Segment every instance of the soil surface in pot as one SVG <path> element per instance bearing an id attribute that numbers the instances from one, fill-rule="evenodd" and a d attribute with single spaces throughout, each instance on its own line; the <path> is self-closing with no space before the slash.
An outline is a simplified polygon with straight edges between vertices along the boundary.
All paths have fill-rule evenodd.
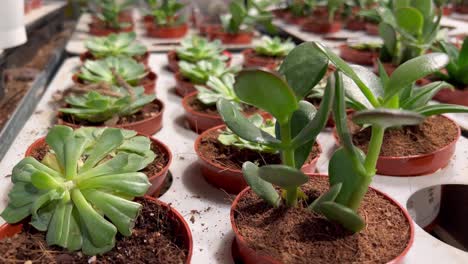
<path id="1" fill-rule="evenodd" d="M 154 101 L 144 106 L 141 110 L 136 113 L 129 116 L 121 117 L 120 116 L 116 124 L 117 125 L 128 124 L 133 123 L 147 119 L 155 116 L 159 114 L 161 110 L 161 106 Z M 81 126 L 103 126 L 106 124 L 102 123 L 94 123 L 84 120 L 75 119 L 71 114 L 60 113 L 60 118 L 64 121 L 73 124 Z"/>
<path id="2" fill-rule="evenodd" d="M 301 188 L 310 200 L 304 202 L 296 208 L 289 208 L 282 206 L 278 208 L 274 208 L 259 198 L 250 190 L 240 199 L 234 215 L 235 222 L 240 233 L 251 248 L 263 254 L 268 255 L 284 263 L 386 263 L 400 255 L 406 247 L 410 239 L 410 225 L 404 215 L 397 205 L 391 203 L 382 195 L 372 190 L 367 193 L 358 213 L 367 221 L 367 226 L 359 233 L 353 234 L 346 230 L 338 224 L 328 220 L 321 215 L 309 211 L 305 207 L 329 188 L 327 177 L 312 177 L 311 180 Z"/>
<path id="3" fill-rule="evenodd" d="M 153 143 L 152 143 L 151 147 L 152 151 L 156 154 L 156 158 L 144 169 L 141 172 L 145 173 L 148 177 L 151 177 L 162 171 L 164 167 L 168 164 L 169 160 L 169 157 L 165 151 L 159 146 Z M 45 156 L 49 151 L 49 149 L 50 149 L 48 145 L 44 145 L 41 147 L 33 150 L 32 154 L 30 155 L 39 161 L 42 161 Z"/>
<path id="4" fill-rule="evenodd" d="M 192 96 L 188 101 L 188 103 L 189 107 L 193 109 L 194 111 L 206 114 L 215 116 L 219 116 L 219 112 L 217 110 L 216 104 L 210 105 L 203 104 L 200 100 L 198 100 L 196 96 Z M 243 105 L 243 112 L 247 114 L 248 115 L 253 114 L 258 111 L 257 108 L 253 107 L 254 106 Z"/>
<path id="5" fill-rule="evenodd" d="M 48 247 L 45 238 L 45 233 L 40 232 L 25 223 L 23 232 L 12 237 L 0 241 L 0 262 L 5 263 L 15 263 L 31 261 L 35 263 L 137 263 L 185 263 L 188 252 L 184 247 L 183 243 L 176 233 L 178 223 L 168 218 L 166 209 L 154 203 L 139 198 L 139 202 L 144 206 L 136 220 L 134 229 L 131 237 L 124 237 L 119 234 L 116 239 L 116 245 L 113 250 L 101 256 L 97 256 L 94 261 L 88 262 L 91 257 L 83 255 L 81 252 L 68 252 L 56 246 Z"/>
<path id="6" fill-rule="evenodd" d="M 458 132 L 457 127 L 449 120 L 441 116 L 433 116 L 426 119 L 422 124 L 415 126 L 406 126 L 401 129 L 387 129 L 385 133 L 382 148 L 380 154 L 382 156 L 391 156 L 400 157 L 405 156 L 426 154 L 431 153 L 450 144 L 452 142 L 457 138 Z M 360 131 L 360 127 L 354 124 L 350 124 L 353 137 L 353 143 L 362 150 L 367 153 L 368 145 L 370 141 L 371 133 L 371 127 Z"/>
<path id="7" fill-rule="evenodd" d="M 219 131 L 211 131 L 202 138 L 199 150 L 206 158 L 219 165 L 234 170 L 241 170 L 244 162 L 249 161 L 261 166 L 269 164 L 281 164 L 281 158 L 279 154 L 269 153 L 262 153 L 248 149 L 243 149 L 233 146 L 225 146 L 216 139 L 220 133 Z M 306 162 L 310 162 L 320 154 L 320 150 L 319 145 L 315 144 Z"/>

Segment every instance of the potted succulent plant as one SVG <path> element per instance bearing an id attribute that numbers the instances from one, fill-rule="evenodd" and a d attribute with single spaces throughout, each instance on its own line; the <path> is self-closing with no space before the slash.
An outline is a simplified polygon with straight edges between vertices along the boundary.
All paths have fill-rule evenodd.
<path id="1" fill-rule="evenodd" d="M 242 52 L 244 60 L 243 67 L 263 67 L 272 70 L 276 70 L 279 66 L 286 55 L 293 49 L 294 49 L 295 45 L 291 40 L 282 40 L 278 37 L 272 38 L 268 36 L 263 36 L 260 43 L 256 45 L 253 49 L 247 49 Z"/>
<path id="2" fill-rule="evenodd" d="M 367 10 L 375 8 L 382 1 L 368 0 L 355 0 L 353 1 L 345 2 L 345 9 L 344 13 L 347 18 L 346 25 L 346 29 L 354 31 L 358 31 L 366 29 L 367 22 L 365 17 L 360 14 L 361 10 Z"/>
<path id="3" fill-rule="evenodd" d="M 282 17 L 286 22 L 291 23 L 297 25 L 301 25 L 306 22 L 308 18 L 312 13 L 316 5 L 317 4 L 315 0 L 292 0 L 294 1 L 290 1 L 290 3 L 287 8 L 287 13 L 285 13 Z"/>
<path id="4" fill-rule="evenodd" d="M 147 23 L 147 35 L 151 37 L 158 38 L 179 38 L 183 37 L 187 34 L 188 30 L 188 25 L 186 21 L 186 16 L 178 14 L 186 5 L 181 3 L 177 0 L 162 0 L 161 5 L 156 9 L 152 10 L 152 14 L 154 18 L 153 23 Z"/>
<path id="5" fill-rule="evenodd" d="M 147 65 L 148 61 L 149 55 L 145 46 L 139 43 L 135 42 L 136 38 L 136 34 L 133 32 L 129 33 L 125 33 L 115 34 L 113 33 L 105 37 L 94 37 L 89 39 L 85 41 L 86 52 L 81 54 L 80 57 L 81 61 L 102 59 L 108 57 L 131 57 L 138 62 Z"/>
<path id="6" fill-rule="evenodd" d="M 219 60 L 215 60 L 209 61 L 204 60 L 196 63 L 191 63 L 184 61 L 179 61 L 179 72 L 176 72 L 174 76 L 176 81 L 176 92 L 178 95 L 183 97 L 187 95 L 196 91 L 195 85 L 205 85 L 207 82 L 210 76 L 216 77 L 220 77 L 227 73 L 232 73 L 238 71 L 238 67 L 226 67 L 226 65 L 223 61 Z"/>
<path id="7" fill-rule="evenodd" d="M 89 25 L 89 30 L 90 34 L 98 36 L 106 36 L 112 33 L 130 32 L 133 31 L 133 24 L 131 16 L 125 15 L 124 10 L 132 4 L 132 0 L 121 3 L 116 0 L 106 0 L 97 2 L 99 10 L 92 22 Z"/>
<path id="8" fill-rule="evenodd" d="M 342 26 L 342 22 L 340 20 L 340 9 L 342 9 L 343 4 L 343 0 L 329 0 L 326 7 L 328 15 L 324 17 L 311 18 L 306 22 L 302 25 L 302 30 L 319 34 L 323 34 L 334 33 L 340 31 Z"/>
<path id="9" fill-rule="evenodd" d="M 254 25 L 261 23 L 269 29 L 272 28 L 271 22 L 272 16 L 270 12 L 257 8 L 252 0 L 245 1 L 243 0 L 235 0 L 230 3 L 229 8 L 230 13 L 222 15 L 221 18 L 222 25 L 219 27 L 213 27 L 206 33 L 210 39 L 220 39 L 223 44 L 251 44 L 254 33 L 253 30 Z M 255 12 L 249 12 L 252 7 Z"/>
<path id="10" fill-rule="evenodd" d="M 85 85 L 89 84 L 104 83 L 111 85 L 119 85 L 119 77 L 132 86 L 143 86 L 146 94 L 154 94 L 156 84 L 157 76 L 154 72 L 148 71 L 144 65 L 137 62 L 131 58 L 117 57 L 106 57 L 108 58 L 93 61 L 88 59 L 79 70 L 78 72 L 74 74 L 72 78 L 75 83 Z"/>
<path id="11" fill-rule="evenodd" d="M 228 67 L 233 56 L 227 51 L 223 49 L 222 43 L 218 40 L 210 41 L 205 38 L 195 35 L 194 35 L 181 41 L 181 45 L 174 50 L 168 52 L 168 65 L 170 69 L 174 72 L 178 72 L 179 68 L 178 63 L 181 61 L 186 61 L 190 63 L 196 63 L 203 60 L 211 61 L 212 60 L 218 60 L 225 61 Z"/>
<path id="12" fill-rule="evenodd" d="M 379 29 L 380 35 L 384 42 L 380 55 L 380 60 L 383 64 L 388 74 L 391 74 L 396 67 L 402 63 L 418 56 L 425 54 L 438 38 L 440 26 L 441 14 L 436 12 L 432 0 L 422 0 L 421 3 L 411 2 L 402 2 L 398 5 L 392 8 L 382 7 L 377 8 L 382 20 L 379 25 Z M 376 62 L 373 69 L 377 70 L 377 64 Z"/>
<path id="13" fill-rule="evenodd" d="M 281 162 L 282 145 L 276 137 L 285 130 L 278 126 L 278 122 L 285 122 L 286 118 L 289 125 L 293 126 L 286 136 L 290 137 L 296 135 L 302 127 L 312 123 L 319 125 L 318 130 L 309 130 L 307 134 L 312 140 L 297 150 L 297 156 L 300 161 L 298 167 L 309 173 L 313 173 L 321 150 L 320 146 L 314 140 L 326 122 L 331 102 L 329 92 L 325 94 L 321 109 L 317 112 L 309 102 L 301 101 L 322 78 L 325 74 L 327 69 L 326 57 L 322 55 L 321 57 L 316 56 L 317 52 L 309 54 L 303 52 L 310 44 L 303 44 L 288 54 L 280 68 L 280 72 L 284 78 L 276 77 L 278 73 L 249 69 L 242 71 L 238 76 L 234 85 L 235 96 L 243 102 L 250 105 L 258 98 L 264 98 L 264 105 L 255 105 L 256 108 L 268 113 L 277 120 L 276 124 L 270 119 L 263 120 L 257 115 L 246 117 L 239 110 L 237 105 L 226 99 L 217 100 L 217 109 L 227 126 L 215 127 L 206 131 L 199 136 L 195 143 L 195 150 L 199 158 L 202 174 L 210 183 L 231 193 L 237 193 L 247 186 L 242 176 L 241 168 L 243 162 L 250 161 L 260 164 L 277 164 Z M 285 116 L 284 111 L 290 111 L 289 103 L 301 108 L 294 115 L 294 120 L 290 120 L 289 116 Z M 243 126 L 232 126 L 230 121 L 234 118 L 241 120 Z M 311 114 L 303 115 L 302 110 L 311 111 Z M 272 79 L 275 75 L 275 79 L 267 83 L 263 81 Z M 282 100 L 271 100 L 273 96 Z M 268 97 L 263 96 L 268 93 Z M 314 60 L 306 60 L 310 58 Z"/>
<path id="14" fill-rule="evenodd" d="M 76 128 L 83 126 L 102 126 L 115 127 L 133 130 L 146 135 L 152 135 L 159 131 L 162 127 L 162 119 L 164 108 L 163 104 L 154 94 L 146 95 L 143 87 L 131 87 L 124 82 L 119 86 L 109 87 L 103 84 L 73 87 L 68 91 L 72 94 L 65 97 L 65 104 L 63 108 L 59 109 L 58 119 L 58 123 Z"/>
<path id="15" fill-rule="evenodd" d="M 254 139 L 272 147 L 277 146 L 281 151 L 281 164 L 259 166 L 251 162 L 243 163 L 243 176 L 250 187 L 243 190 L 235 199 L 231 208 L 231 223 L 235 236 L 234 253 L 245 263 L 307 263 L 312 259 L 319 263 L 335 263 L 339 254 L 339 262 L 348 263 L 375 262 L 390 263 L 400 261 L 410 248 L 414 238 L 414 229 L 412 221 L 407 212 L 391 198 L 369 187 L 375 172 L 375 165 L 382 139 L 377 134 L 371 144 L 376 151 L 364 156 L 352 143 L 346 125 L 345 103 L 342 74 L 337 72 L 328 79 L 324 97 L 327 105 L 315 113 L 314 108 L 297 99 L 295 92 L 296 87 L 287 85 L 283 78 L 257 70 L 243 73 L 237 78 L 236 91 L 241 98 L 263 109 L 275 112 L 279 129 L 276 137 L 266 135 L 254 127 L 240 115 L 236 115 L 233 106 L 223 101 L 219 103 L 220 112 L 229 127 L 244 138 Z M 304 161 L 302 147 L 314 141 L 316 135 L 323 127 L 332 104 L 341 139 L 347 143 L 335 152 L 330 162 L 328 178 L 315 175 L 306 175 L 298 169 Z M 412 124 L 423 121 L 423 116 L 398 110 L 371 110 L 354 115 L 354 121 L 369 124 L 378 134 L 388 126 Z M 298 47 L 307 60 L 313 59 L 315 64 L 323 63 L 320 68 L 326 68 L 328 61 L 323 59 L 324 54 L 314 43 L 307 43 Z M 255 92 L 264 87 L 271 96 L 266 100 Z M 320 75 L 306 75 L 319 79 Z M 298 116 L 305 118 L 298 123 Z M 257 88 L 252 90 L 252 83 Z M 384 234 L 385 241 L 381 241 Z M 280 103 L 281 107 L 274 106 Z"/>
<path id="16" fill-rule="evenodd" d="M 384 108 L 416 113 L 425 117 L 424 122 L 409 126 L 392 127 L 386 131 L 377 164 L 377 172 L 384 175 L 401 176 L 414 176 L 432 173 L 446 166 L 449 162 L 454 153 L 457 141 L 460 136 L 460 129 L 458 125 L 448 118 L 441 115 L 445 113 L 468 112 L 468 107 L 445 104 L 430 105 L 429 102 L 438 91 L 449 85 L 444 82 L 436 82 L 427 84 L 421 88 L 413 84 L 419 79 L 443 69 L 449 61 L 448 56 L 442 53 L 432 53 L 420 56 L 407 61 L 397 68 L 391 76 L 387 75 L 381 63 L 379 69 L 380 78 L 362 66 L 349 66 L 330 51 L 327 51 L 329 58 L 339 70 L 344 72 L 347 76 L 343 78 L 347 96 L 347 105 L 358 111 Z M 370 127 L 363 128 L 350 123 L 353 143 L 364 152 L 376 151 L 370 148 L 372 131 Z"/>
<path id="17" fill-rule="evenodd" d="M 8 206 L 0 215 L 9 223 L 0 227 L 0 247 L 8 250 L 8 258 L 15 260 L 22 257 L 34 261 L 45 258 L 44 263 L 53 262 L 60 255 L 69 262 L 87 262 L 91 256 L 97 255 L 96 260 L 106 260 L 111 262 L 128 260 L 146 262 L 148 255 L 154 255 L 154 248 L 161 243 L 168 243 L 179 250 L 171 251 L 171 258 L 175 257 L 185 262 L 189 261 L 192 249 L 191 235 L 188 226 L 180 215 L 168 206 L 150 197 L 133 201 L 134 197 L 141 197 L 146 193 L 151 185 L 146 175 L 140 171 L 152 163 L 156 156 L 150 148 L 151 142 L 147 137 L 136 136 L 134 132 L 112 128 L 98 129 L 90 128 L 75 130 L 65 126 L 55 126 L 49 132 L 46 137 L 35 142 L 27 152 L 27 156 L 14 167 L 12 176 L 13 187 L 10 192 Z M 123 254 L 116 248 L 125 247 L 127 254 Z M 145 238 L 149 240 L 146 244 L 138 243 Z M 159 237 L 150 241 L 149 237 Z M 133 229 L 140 231 L 132 234 Z M 153 218 L 158 214 L 158 219 Z"/>
<path id="18" fill-rule="evenodd" d="M 262 114 L 255 108 L 242 103 L 236 95 L 233 88 L 234 82 L 234 74 L 228 73 L 220 77 L 216 77 L 210 76 L 205 86 L 196 85 L 195 87 L 197 91 L 189 94 L 183 98 L 182 104 L 184 108 L 187 121 L 191 129 L 196 132 L 200 133 L 216 126 L 219 126 L 224 124 L 216 108 L 216 102 L 222 98 L 237 104 L 243 113 L 248 116 L 252 115 L 256 113 Z M 262 117 L 268 118 L 267 114 Z"/>
<path id="19" fill-rule="evenodd" d="M 466 36 L 460 50 L 455 45 L 442 41 L 433 49 L 439 51 L 446 53 L 449 57 L 450 61 L 443 72 L 439 72 L 430 77 L 432 79 L 442 80 L 451 84 L 455 89 L 443 89 L 437 92 L 434 99 L 444 103 L 448 103 L 468 106 L 468 78 L 466 74 L 468 69 L 468 39 Z"/>
<path id="20" fill-rule="evenodd" d="M 382 44 L 377 42 L 348 42 L 348 43 L 340 46 L 340 56 L 345 60 L 349 62 L 361 65 L 373 65 L 374 61 L 378 58 L 380 49 L 382 46 Z"/>

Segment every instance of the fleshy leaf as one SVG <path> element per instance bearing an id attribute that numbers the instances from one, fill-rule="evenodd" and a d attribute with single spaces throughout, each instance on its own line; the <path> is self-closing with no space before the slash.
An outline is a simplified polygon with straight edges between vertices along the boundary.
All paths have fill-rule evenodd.
<path id="1" fill-rule="evenodd" d="M 261 198 L 267 202 L 271 205 L 275 207 L 279 206 L 281 200 L 279 195 L 275 189 L 272 184 L 262 179 L 259 175 L 259 167 L 251 162 L 245 162 L 242 169 L 244 178 L 253 191 Z"/>

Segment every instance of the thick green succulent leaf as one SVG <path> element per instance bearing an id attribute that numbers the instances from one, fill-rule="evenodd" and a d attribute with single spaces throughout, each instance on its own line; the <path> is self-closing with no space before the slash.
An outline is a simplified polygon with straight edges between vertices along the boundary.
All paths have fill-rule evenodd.
<path id="1" fill-rule="evenodd" d="M 8 194 L 9 200 L 9 205 L 11 205 L 15 207 L 20 207 L 33 202 L 45 191 L 40 191 L 34 187 L 33 183 L 18 182 L 13 185 L 13 187 Z"/>
<path id="2" fill-rule="evenodd" d="M 27 157 L 22 160 L 13 168 L 12 175 L 12 182 L 16 184 L 16 183 L 21 182 L 31 182 L 31 175 L 36 171 L 41 171 L 50 175 L 59 180 L 62 180 L 63 178 L 60 173 L 43 164 L 32 157 Z"/>
<path id="3" fill-rule="evenodd" d="M 339 183 L 332 186 L 331 187 L 328 191 L 320 196 L 311 203 L 308 207 L 308 209 L 317 213 L 321 213 L 320 209 L 320 205 L 324 202 L 334 202 L 337 197 L 342 187 L 342 183 Z"/>
<path id="4" fill-rule="evenodd" d="M 468 107 L 459 105 L 443 104 L 436 104 L 432 105 L 428 105 L 415 110 L 413 110 L 421 115 L 428 117 L 429 116 L 438 115 L 448 113 L 468 113 Z"/>
<path id="5" fill-rule="evenodd" d="M 31 182 L 37 189 L 42 190 L 57 189 L 63 186 L 63 181 L 59 181 L 58 179 L 53 177 L 42 171 L 35 171 L 35 172 L 31 174 Z"/>
<path id="6" fill-rule="evenodd" d="M 448 55 L 441 53 L 431 53 L 429 54 L 423 55 L 407 61 L 401 65 L 395 70 L 390 78 L 386 89 L 385 90 L 385 101 L 390 100 L 394 96 L 398 94 L 401 90 L 409 85 L 411 85 L 416 81 L 432 73 L 436 72 L 440 70 L 448 64 L 449 60 Z"/>
<path id="7" fill-rule="evenodd" d="M 99 162 L 108 155 L 108 153 L 114 150 L 122 144 L 124 140 L 124 138 L 120 130 L 115 128 L 107 128 L 102 134 L 97 141 L 88 157 L 83 165 L 80 169 L 80 173 L 86 172 L 88 170 L 92 168 Z"/>
<path id="8" fill-rule="evenodd" d="M 434 97 L 436 93 L 442 89 L 453 88 L 450 84 L 442 81 L 434 82 L 421 87 L 414 90 L 414 94 L 406 100 L 401 103 L 401 108 L 409 110 L 414 110 L 427 105 L 430 100 Z"/>
<path id="9" fill-rule="evenodd" d="M 46 236 L 46 240 L 49 245 L 58 245 L 72 251 L 80 249 L 82 245 L 82 239 L 79 227 L 75 218 L 72 213 L 73 211 L 73 203 L 62 204 L 64 203 L 59 203 L 55 210 L 55 211 L 50 222 L 48 231 Z"/>
<path id="10" fill-rule="evenodd" d="M 51 128 L 48 133 L 46 137 L 46 142 L 51 148 L 55 152 L 58 161 L 61 167 L 63 172 L 65 172 L 66 160 L 66 154 L 65 145 L 70 139 L 73 135 L 73 129 L 67 126 L 58 125 Z"/>
<path id="11" fill-rule="evenodd" d="M 300 101 L 298 110 L 293 113 L 290 124 L 291 124 L 291 135 L 293 138 L 299 134 L 307 125 L 309 123 L 313 120 L 317 112 L 314 106 L 310 103 L 306 101 Z M 315 143 L 315 138 L 307 142 L 304 142 L 302 145 L 295 149 L 295 164 L 296 168 L 300 169 L 307 160 L 309 156 L 313 146 Z M 279 131 L 279 129 L 275 129 Z"/>
<path id="12" fill-rule="evenodd" d="M 55 209 L 60 201 L 46 201 L 44 204 L 44 197 L 43 200 L 39 202 L 38 201 L 34 202 L 34 203 L 31 208 L 31 212 L 32 214 L 30 224 L 38 230 L 43 231 L 47 231 L 47 229 L 54 213 Z M 50 194 L 46 195 L 50 196 Z"/>
<path id="13" fill-rule="evenodd" d="M 23 206 L 17 207 L 15 207 L 9 204 L 2 212 L 0 215 L 7 223 L 13 224 L 17 223 L 25 218 L 30 215 L 30 209 L 31 205 L 30 203 Z"/>
<path id="14" fill-rule="evenodd" d="M 403 7 L 405 8 L 400 8 L 395 11 L 395 16 L 398 26 L 405 31 L 410 34 L 417 36 L 421 35 L 423 30 L 424 22 L 424 18 L 422 14 L 416 8 L 408 7 Z"/>
<path id="15" fill-rule="evenodd" d="M 395 55 L 395 53 L 397 45 L 397 34 L 393 26 L 387 23 L 383 22 L 379 24 L 379 34 L 383 39 L 384 43 L 384 47 L 387 51 L 389 53 L 392 55 Z"/>
<path id="16" fill-rule="evenodd" d="M 323 79 L 328 67 L 328 59 L 317 47 L 314 43 L 303 43 L 291 51 L 283 61 L 278 72 L 285 76 L 287 82 L 294 92 L 298 100 L 300 100 L 310 93 L 310 91 Z M 307 79 L 303 77 L 307 75 Z"/>
<path id="17" fill-rule="evenodd" d="M 304 184 L 309 180 L 307 176 L 303 173 L 300 170 L 283 165 L 267 165 L 259 168 L 258 171 L 258 175 L 264 180 L 272 184 L 280 187 L 284 189 L 289 189 L 296 188 Z"/>
<path id="18" fill-rule="evenodd" d="M 259 175 L 259 167 L 251 162 L 245 162 L 242 169 L 244 178 L 254 193 L 274 207 L 278 207 L 281 200 L 279 195 L 275 189 L 272 184 L 262 179 Z"/>
<path id="19" fill-rule="evenodd" d="M 145 194 L 148 189 L 150 185 L 148 178 L 144 173 L 138 172 L 128 172 L 130 173 L 112 174 L 107 174 L 103 176 L 93 177 L 85 179 L 79 182 L 78 185 L 81 190 L 97 189 L 104 190 L 112 191 L 116 191 L 120 193 L 132 196 L 141 196 Z"/>
<path id="20" fill-rule="evenodd" d="M 349 208 L 346 207 L 341 204 L 336 203 L 332 202 L 323 202 L 320 206 L 320 210 L 329 220 L 337 222 L 350 231 L 357 233 L 365 227 L 365 223 L 363 219 L 355 212 Z"/>
<path id="21" fill-rule="evenodd" d="M 260 144 L 266 145 L 272 147 L 279 147 L 282 141 L 280 141 L 268 133 L 262 130 L 258 127 L 253 124 L 239 111 L 235 105 L 224 99 L 218 100 L 217 107 L 218 111 L 228 128 L 240 137 L 248 141 L 254 142 Z"/>
<path id="22" fill-rule="evenodd" d="M 382 128 L 386 128 L 398 126 L 411 125 L 416 125 L 422 123 L 424 120 L 424 116 L 415 112 L 402 110 L 389 109 L 379 108 L 380 109 L 367 110 L 361 111 L 353 114 L 352 119 L 354 123 L 361 125 L 373 125 L 378 126 Z"/>
<path id="23" fill-rule="evenodd" d="M 109 251 L 113 249 L 115 245 L 115 237 L 111 240 L 109 244 L 101 247 L 97 246 L 93 244 L 91 235 L 87 229 L 86 226 L 82 220 L 81 222 L 81 218 L 76 218 L 79 219 L 80 224 L 79 224 L 82 235 L 83 242 L 82 247 L 82 251 L 85 255 L 92 256 L 102 254 Z"/>
<path id="24" fill-rule="evenodd" d="M 297 101 L 293 91 L 286 82 L 285 80 L 273 73 L 261 70 L 250 70 L 242 70 L 237 77 L 234 85 L 234 89 L 238 97 L 244 102 L 264 110 L 273 115 L 279 122 L 283 124 L 287 122 L 292 114 L 298 107 Z"/>
<path id="25" fill-rule="evenodd" d="M 458 60 L 458 65 L 460 68 L 464 68 L 467 69 L 468 65 L 468 41 L 466 37 L 465 38 L 459 53 Z"/>
<path id="26" fill-rule="evenodd" d="M 371 91 L 375 98 L 383 98 L 385 93 L 380 78 L 376 76 L 373 72 L 364 67 L 356 65 L 349 66 L 353 69 L 356 74 Z M 343 83 L 345 91 L 346 97 L 351 100 L 357 102 L 362 105 L 369 109 L 373 108 L 373 106 L 368 99 L 362 92 L 361 90 L 352 79 L 345 75 L 343 78 Z"/>

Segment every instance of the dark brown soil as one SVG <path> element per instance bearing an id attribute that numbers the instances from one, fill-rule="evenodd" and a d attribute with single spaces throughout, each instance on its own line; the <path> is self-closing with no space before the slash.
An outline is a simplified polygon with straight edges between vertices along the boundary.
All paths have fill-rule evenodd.
<path id="1" fill-rule="evenodd" d="M 117 121 L 116 125 L 128 124 L 144 120 L 155 116 L 159 114 L 161 110 L 160 104 L 153 102 L 144 106 L 141 110 L 136 113 L 132 115 L 123 117 L 119 117 L 118 121 Z M 75 119 L 73 115 L 62 113 L 61 112 L 60 117 L 64 121 L 73 124 L 81 126 L 102 126 L 106 125 L 103 122 L 99 123 L 94 123 L 84 120 Z"/>
<path id="2" fill-rule="evenodd" d="M 215 116 L 219 116 L 219 114 L 217 110 L 216 104 L 212 105 L 207 105 L 203 104 L 200 100 L 198 100 L 196 96 L 193 96 L 189 98 L 188 103 L 189 107 L 193 109 L 194 111 L 206 114 Z M 258 109 L 252 106 L 247 105 L 243 105 L 242 108 L 243 108 L 243 112 L 247 114 L 248 115 L 255 114 L 253 113 L 258 112 Z"/>
<path id="3" fill-rule="evenodd" d="M 400 157 L 405 156 L 426 154 L 431 153 L 439 149 L 448 145 L 455 140 L 456 140 L 458 131 L 456 125 L 447 119 L 441 116 L 433 116 L 428 118 L 421 124 L 417 126 L 406 126 L 401 129 L 394 128 L 392 129 L 388 129 L 385 133 L 382 148 L 380 154 L 382 156 L 395 156 Z M 363 130 L 359 131 L 360 127 L 352 124 L 351 129 L 353 136 L 353 141 L 355 145 L 367 153 L 368 146 L 371 135 L 371 128 L 367 128 Z"/>
<path id="4" fill-rule="evenodd" d="M 185 262 L 188 254 L 188 249 L 184 248 L 182 238 L 178 237 L 177 231 L 179 223 L 167 217 L 167 209 L 146 200 L 140 199 L 139 202 L 143 204 L 143 208 L 136 221 L 132 236 L 126 237 L 119 235 L 117 237 L 116 247 L 111 251 L 101 256 L 93 257 L 85 256 L 79 252 L 68 252 L 56 246 L 48 247 L 45 240 L 45 234 L 36 230 L 32 227 L 26 224 L 22 233 L 18 234 L 13 237 L 0 241 L 0 263 L 25 263 L 29 260 L 35 263 L 150 263 L 170 263 L 179 264 Z"/>
<path id="5" fill-rule="evenodd" d="M 366 220 L 367 225 L 360 233 L 353 234 L 346 230 L 338 224 L 330 221 L 325 218 L 306 209 L 307 203 L 303 202 L 298 208 L 289 208 L 285 207 L 273 208 L 250 191 L 240 199 L 235 215 L 235 221 L 240 233 L 251 248 L 279 260 L 283 263 L 306 263 L 310 264 L 327 263 L 386 263 L 401 254 L 408 244 L 410 237 L 410 226 L 403 213 L 396 205 L 391 203 L 381 195 L 371 189 L 366 195 L 358 213 Z M 326 177 L 313 177 L 309 183 L 303 186 L 303 190 L 311 202 L 328 189 L 328 181 Z"/>
<path id="6" fill-rule="evenodd" d="M 244 162 L 249 161 L 261 166 L 269 164 L 281 164 L 281 158 L 279 154 L 271 153 L 263 153 L 248 149 L 241 149 L 234 146 L 226 146 L 219 142 L 217 138 L 220 132 L 218 131 L 210 131 L 201 141 L 200 148 L 200 152 L 204 154 L 205 157 L 215 163 L 233 170 L 241 170 Z M 315 143 L 307 161 L 311 161 L 320 154 L 319 146 Z"/>

